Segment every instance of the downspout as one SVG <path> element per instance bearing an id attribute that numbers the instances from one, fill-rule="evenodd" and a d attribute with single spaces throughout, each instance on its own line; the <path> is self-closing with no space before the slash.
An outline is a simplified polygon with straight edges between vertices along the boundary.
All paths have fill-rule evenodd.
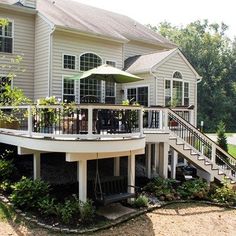
<path id="1" fill-rule="evenodd" d="M 48 60 L 49 58 L 49 63 L 48 78 L 48 97 L 52 96 L 51 95 L 51 89 L 52 83 L 51 85 L 52 79 L 52 48 L 53 34 L 55 30 L 55 27 L 52 27 L 49 35 L 49 55 L 47 56 L 49 56 Z"/>
<path id="2" fill-rule="evenodd" d="M 157 105 L 157 78 L 155 74 L 154 74 L 152 70 L 153 68 L 154 67 L 150 68 L 150 74 L 154 77 L 155 81 L 155 105 Z M 150 104 L 149 103 L 149 105 L 150 105 Z"/>

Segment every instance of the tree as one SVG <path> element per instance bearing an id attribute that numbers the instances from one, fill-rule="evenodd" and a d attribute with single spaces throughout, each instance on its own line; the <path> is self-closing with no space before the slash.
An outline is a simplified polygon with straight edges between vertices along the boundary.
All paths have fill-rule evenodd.
<path id="1" fill-rule="evenodd" d="M 206 20 L 202 21 L 196 21 L 191 23 L 185 27 L 176 27 L 167 22 L 163 22 L 158 26 L 148 26 L 169 39 L 178 45 L 180 49 L 189 61 L 203 78 L 202 82 L 198 86 L 198 119 L 199 121 L 203 120 L 206 125 L 205 127 L 206 131 L 215 131 L 217 124 L 222 120 L 227 123 L 229 130 L 236 130 L 236 126 L 234 121 L 236 117 L 236 112 L 234 111 L 236 94 L 236 61 L 236 49 L 234 49 L 235 53 L 234 55 L 233 52 L 232 42 L 225 36 L 225 31 L 229 28 L 224 23 L 220 24 L 211 24 Z"/>
<path id="2" fill-rule="evenodd" d="M 220 121 L 220 122 L 217 127 L 217 142 L 220 147 L 227 152 L 228 152 L 228 148 L 227 139 L 225 132 L 225 125 L 223 121 Z"/>

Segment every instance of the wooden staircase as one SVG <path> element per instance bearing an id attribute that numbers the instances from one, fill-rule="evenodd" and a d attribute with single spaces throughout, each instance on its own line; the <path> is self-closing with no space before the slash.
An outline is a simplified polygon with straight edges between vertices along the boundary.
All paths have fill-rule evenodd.
<path id="1" fill-rule="evenodd" d="M 225 179 L 232 183 L 236 183 L 236 159 L 226 152 L 208 137 L 197 129 L 192 125 L 177 114 L 173 110 L 168 109 L 168 128 L 170 132 L 169 138 L 169 142 L 170 146 L 178 152 L 182 154 L 187 160 L 195 166 L 209 173 L 213 177 L 221 181 Z"/>

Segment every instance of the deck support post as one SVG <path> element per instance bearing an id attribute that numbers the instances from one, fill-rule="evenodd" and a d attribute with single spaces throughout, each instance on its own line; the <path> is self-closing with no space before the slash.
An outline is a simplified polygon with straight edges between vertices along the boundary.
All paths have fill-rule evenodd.
<path id="1" fill-rule="evenodd" d="M 114 176 L 120 176 L 120 157 L 115 157 L 114 160 Z"/>
<path id="2" fill-rule="evenodd" d="M 34 180 L 42 178 L 41 177 L 41 172 L 40 174 L 41 167 L 41 163 L 40 152 L 34 152 L 33 155 L 33 178 Z"/>
<path id="3" fill-rule="evenodd" d="M 159 155 L 160 157 L 159 152 L 159 143 L 155 143 L 155 157 L 154 155 L 155 161 L 155 172 L 158 173 L 159 163 L 159 157 L 160 159 Z"/>
<path id="4" fill-rule="evenodd" d="M 172 150 L 171 163 L 171 177 L 172 179 L 176 179 L 176 169 L 178 156 L 178 152 L 177 152 L 174 150 Z"/>
<path id="5" fill-rule="evenodd" d="M 161 142 L 159 146 L 160 146 L 160 158 L 159 173 L 162 178 L 168 178 L 168 156 L 169 148 L 169 144 L 165 142 Z"/>
<path id="6" fill-rule="evenodd" d="M 87 198 L 87 160 L 81 160 L 77 162 L 77 178 L 79 185 L 79 200 L 83 202 L 86 202 Z"/>
<path id="7" fill-rule="evenodd" d="M 128 155 L 128 186 L 135 186 L 135 154 L 131 153 L 129 157 Z M 128 187 L 128 192 L 130 193 L 134 193 L 135 191 L 134 187 Z"/>
<path id="8" fill-rule="evenodd" d="M 151 177 L 151 143 L 147 143 L 146 153 L 145 157 L 146 155 L 146 177 L 150 179 Z"/>

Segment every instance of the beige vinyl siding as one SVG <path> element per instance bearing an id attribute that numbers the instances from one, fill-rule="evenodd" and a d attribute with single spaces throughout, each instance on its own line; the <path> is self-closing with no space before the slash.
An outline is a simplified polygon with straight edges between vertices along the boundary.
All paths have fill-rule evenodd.
<path id="1" fill-rule="evenodd" d="M 46 22 L 39 16 L 36 17 L 35 25 L 36 29 L 35 36 L 35 74 L 34 93 L 34 97 L 35 101 L 36 99 L 48 96 L 48 88 L 49 66 L 49 47 L 50 27 L 47 22 Z"/>
<path id="2" fill-rule="evenodd" d="M 91 38 L 70 33 L 67 33 L 56 31 L 53 37 L 53 62 L 52 91 L 52 95 L 61 98 L 62 96 L 62 80 L 63 76 L 71 76 L 75 75 L 79 73 L 79 58 L 81 54 L 88 53 L 94 53 L 101 57 L 103 63 L 108 60 L 116 62 L 117 68 L 122 68 L 122 44 L 108 41 L 100 39 Z M 76 55 L 76 70 L 63 69 L 63 54 Z M 77 97 L 79 94 L 79 83 L 78 80 L 76 85 L 77 89 Z M 120 86 L 117 86 L 117 97 L 120 93 Z M 104 89 L 102 92 L 102 97 L 104 97 Z M 120 101 L 120 98 L 117 98 L 117 101 Z"/>
<path id="3" fill-rule="evenodd" d="M 129 43 L 124 44 L 124 60 L 130 57 L 137 55 L 142 55 L 162 50 L 164 49 L 158 46 L 147 44 L 133 41 L 127 42 Z"/>
<path id="4" fill-rule="evenodd" d="M 13 85 L 20 88 L 24 91 L 25 95 L 32 99 L 33 99 L 34 75 L 34 55 L 35 47 L 34 43 L 35 35 L 35 15 L 28 15 L 24 13 L 19 13 L 4 9 L 0 9 L 0 18 L 7 18 L 13 21 L 13 36 L 14 34 L 13 43 L 13 54 L 5 53 L 0 53 L 0 65 L 6 64 L 8 66 L 1 70 L 1 75 L 5 75 L 12 71 L 16 72 L 17 77 L 14 80 Z M 20 65 L 21 69 L 19 70 L 15 67 L 7 68 L 12 65 L 11 58 L 15 58 L 18 54 L 24 58 Z"/>

